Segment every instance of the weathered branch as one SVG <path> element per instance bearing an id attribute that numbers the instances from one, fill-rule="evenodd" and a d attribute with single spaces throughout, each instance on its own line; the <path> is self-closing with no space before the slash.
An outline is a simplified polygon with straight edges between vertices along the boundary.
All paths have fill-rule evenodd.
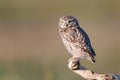
<path id="1" fill-rule="evenodd" d="M 72 59 L 69 59 L 68 63 L 68 67 L 74 72 L 81 76 L 85 79 L 90 80 L 120 80 L 120 75 L 112 74 L 106 74 L 100 73 L 96 73 L 93 71 L 86 68 L 82 66 L 81 67 L 80 61 L 79 61 L 74 58 L 70 58 Z"/>

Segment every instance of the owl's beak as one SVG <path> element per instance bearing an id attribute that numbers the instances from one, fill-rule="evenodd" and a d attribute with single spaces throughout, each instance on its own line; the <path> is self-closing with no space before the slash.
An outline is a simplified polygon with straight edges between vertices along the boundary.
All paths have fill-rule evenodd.
<path id="1" fill-rule="evenodd" d="M 68 26 L 67 22 L 65 26 L 68 27 Z"/>

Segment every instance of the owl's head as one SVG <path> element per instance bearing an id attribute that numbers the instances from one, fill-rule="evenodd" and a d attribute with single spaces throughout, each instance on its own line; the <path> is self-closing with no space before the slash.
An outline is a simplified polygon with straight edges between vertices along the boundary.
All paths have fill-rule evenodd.
<path id="1" fill-rule="evenodd" d="M 60 28 L 67 28 L 73 26 L 73 27 L 77 27 L 78 26 L 78 22 L 76 18 L 72 16 L 64 16 L 60 17 L 59 21 L 58 25 L 59 23 Z"/>

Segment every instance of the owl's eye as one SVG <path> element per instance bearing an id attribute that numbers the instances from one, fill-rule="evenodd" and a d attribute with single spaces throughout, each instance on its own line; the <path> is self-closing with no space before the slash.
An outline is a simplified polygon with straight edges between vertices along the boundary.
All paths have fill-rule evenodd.
<path id="1" fill-rule="evenodd" d="M 62 23 L 64 23 L 63 19 L 61 22 Z"/>
<path id="2" fill-rule="evenodd" d="M 69 21 L 67 22 L 70 23 L 73 21 L 71 20 Z"/>

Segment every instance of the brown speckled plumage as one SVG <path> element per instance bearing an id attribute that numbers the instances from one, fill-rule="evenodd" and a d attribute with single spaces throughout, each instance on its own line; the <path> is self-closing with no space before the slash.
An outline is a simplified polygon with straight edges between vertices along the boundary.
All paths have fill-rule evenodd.
<path id="1" fill-rule="evenodd" d="M 69 53 L 73 55 L 75 57 L 80 58 L 78 59 L 82 59 L 86 58 L 92 62 L 95 62 L 95 60 L 94 56 L 96 55 L 92 47 L 88 36 L 82 28 L 80 27 L 76 18 L 72 16 L 62 16 L 59 20 L 59 25 L 60 27 L 59 32 L 63 42 Z"/>

